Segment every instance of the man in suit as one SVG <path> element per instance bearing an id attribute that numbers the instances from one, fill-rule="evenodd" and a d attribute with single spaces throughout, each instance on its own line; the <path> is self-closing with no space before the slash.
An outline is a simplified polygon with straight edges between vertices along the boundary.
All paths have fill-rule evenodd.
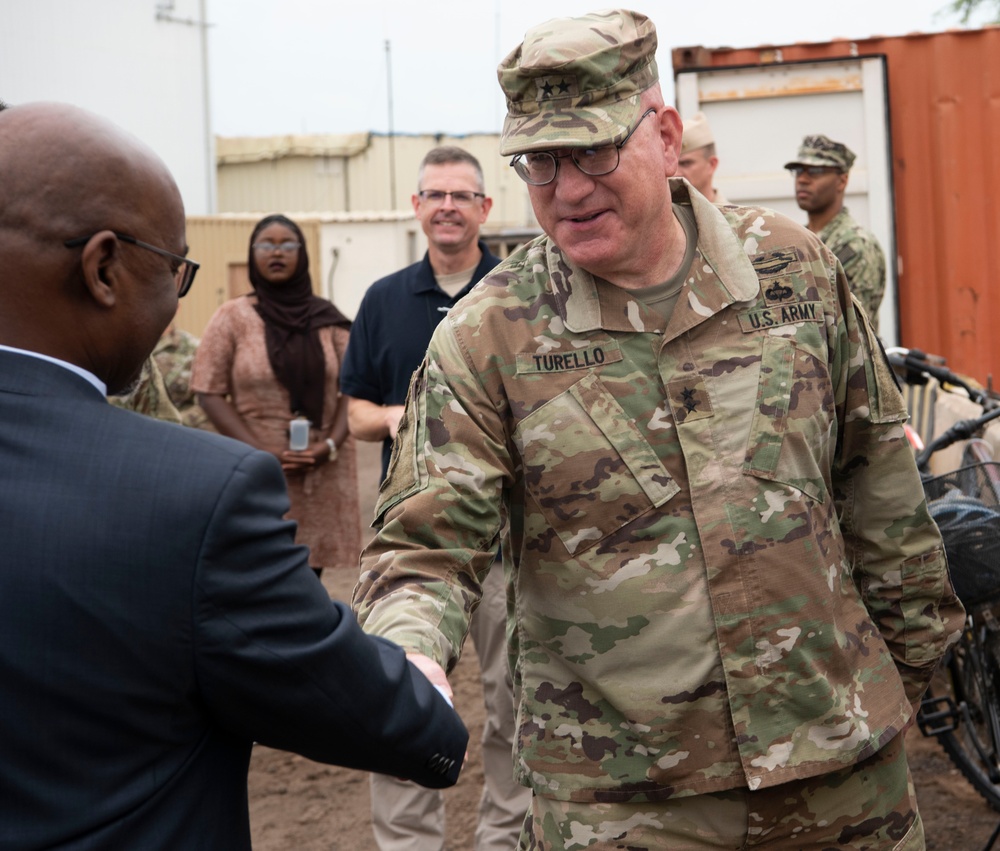
<path id="1" fill-rule="evenodd" d="M 246 778 L 252 742 L 295 751 L 312 759 L 405 777 L 435 788 L 456 782 L 468 735 L 449 704 L 392 643 L 364 637 L 347 608 L 329 599 L 283 516 L 288 507 L 281 467 L 271 456 L 221 436 L 155 421 L 108 405 L 104 396 L 129 386 L 172 317 L 197 267 L 185 258 L 185 220 L 180 194 L 166 168 L 149 149 L 111 124 L 79 109 L 57 104 L 28 104 L 0 113 L 0 530 L 0 849 L 250 849 Z"/>

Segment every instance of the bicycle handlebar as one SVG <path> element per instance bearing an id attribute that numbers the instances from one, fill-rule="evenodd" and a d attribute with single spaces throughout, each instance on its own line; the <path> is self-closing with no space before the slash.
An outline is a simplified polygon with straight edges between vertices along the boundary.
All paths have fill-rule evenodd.
<path id="1" fill-rule="evenodd" d="M 1000 407 L 997 407 L 976 418 L 960 420 L 934 439 L 921 451 L 917 454 L 916 459 L 918 468 L 922 473 L 926 473 L 930 458 L 936 452 L 962 440 L 968 439 L 974 436 L 983 426 L 1000 417 Z"/>
<path id="2" fill-rule="evenodd" d="M 972 386 L 964 379 L 943 365 L 934 364 L 928 359 L 928 355 L 919 349 L 909 349 L 897 347 L 885 350 L 890 364 L 906 370 L 908 383 L 924 384 L 927 379 L 919 380 L 918 376 L 930 376 L 942 383 L 947 383 L 965 390 L 969 395 L 970 399 L 980 405 L 986 405 L 990 400 L 988 394 L 981 390 Z"/>

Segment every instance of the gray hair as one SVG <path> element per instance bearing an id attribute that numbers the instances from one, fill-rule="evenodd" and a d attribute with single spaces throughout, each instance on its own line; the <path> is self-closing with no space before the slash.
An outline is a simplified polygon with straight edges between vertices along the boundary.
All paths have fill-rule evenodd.
<path id="1" fill-rule="evenodd" d="M 471 165 L 475 171 L 478 183 L 479 191 L 485 192 L 485 183 L 482 168 L 477 158 L 467 151 L 455 146 L 439 146 L 430 150 L 423 159 L 420 165 L 418 173 L 418 191 L 421 187 L 423 175 L 426 166 L 431 165 L 459 164 L 464 163 Z"/>

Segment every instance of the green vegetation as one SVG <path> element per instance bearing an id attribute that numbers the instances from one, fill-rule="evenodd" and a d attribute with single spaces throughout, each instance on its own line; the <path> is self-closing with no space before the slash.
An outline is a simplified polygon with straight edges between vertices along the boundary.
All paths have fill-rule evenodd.
<path id="1" fill-rule="evenodd" d="M 943 12 L 957 15 L 963 24 L 968 24 L 973 15 L 982 9 L 987 18 L 983 23 L 1000 23 L 1000 0 L 952 0 Z"/>

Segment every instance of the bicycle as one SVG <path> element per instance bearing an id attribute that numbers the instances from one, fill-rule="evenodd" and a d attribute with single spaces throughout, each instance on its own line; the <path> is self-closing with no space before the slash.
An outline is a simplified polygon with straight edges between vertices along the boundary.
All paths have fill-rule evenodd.
<path id="1" fill-rule="evenodd" d="M 933 682 L 919 708 L 917 722 L 923 735 L 935 737 L 955 766 L 994 810 L 1000 811 L 1000 601 L 1000 464 L 992 459 L 992 445 L 978 437 L 986 425 L 1000 418 L 1000 403 L 990 395 L 916 350 L 892 349 L 887 352 L 890 362 L 908 383 L 920 383 L 932 377 L 944 388 L 956 388 L 983 409 L 981 416 L 960 420 L 922 447 L 916 442 L 916 458 L 930 512 L 941 530 L 954 588 L 968 611 L 962 637 L 944 658 L 940 674 Z M 959 468 L 936 476 L 929 472 L 932 455 L 961 441 L 968 441 Z M 991 848 L 1000 834 L 1000 824 L 985 848 Z"/>

